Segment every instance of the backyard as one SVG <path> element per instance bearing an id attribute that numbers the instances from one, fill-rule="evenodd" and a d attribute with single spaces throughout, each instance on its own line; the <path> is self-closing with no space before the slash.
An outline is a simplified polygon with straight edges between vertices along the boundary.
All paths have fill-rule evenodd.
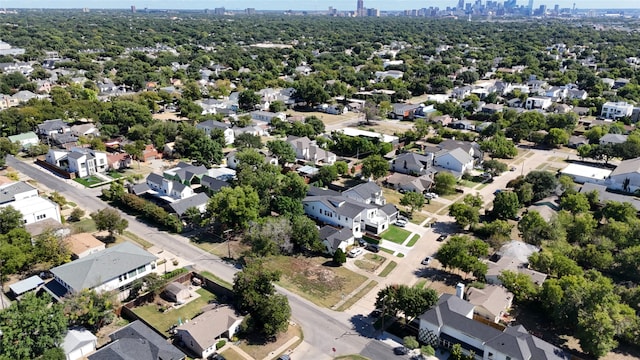
<path id="1" fill-rule="evenodd" d="M 176 309 L 170 308 L 162 313 L 161 309 L 161 305 L 158 305 L 158 300 L 163 304 L 167 303 L 157 297 L 155 302 L 139 307 L 133 309 L 134 313 L 156 329 L 159 332 L 169 337 L 168 331 L 173 325 L 182 321 L 189 320 L 201 313 L 203 308 L 213 300 L 215 299 L 215 295 L 205 289 L 201 288 L 196 291 L 200 296 Z"/>
<path id="2" fill-rule="evenodd" d="M 331 260 L 321 257 L 314 257 L 310 258 L 300 257 L 274 256 L 265 261 L 265 265 L 270 269 L 281 271 L 282 275 L 279 284 L 291 291 L 302 296 L 317 305 L 329 308 L 341 301 L 343 296 L 352 292 L 366 280 L 365 276 L 353 272 L 343 267 L 337 267 L 326 265 L 333 262 Z"/>

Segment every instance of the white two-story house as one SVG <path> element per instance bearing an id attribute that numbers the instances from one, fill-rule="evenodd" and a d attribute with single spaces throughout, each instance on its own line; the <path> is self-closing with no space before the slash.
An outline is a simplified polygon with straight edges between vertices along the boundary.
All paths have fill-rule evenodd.
<path id="1" fill-rule="evenodd" d="M 445 169 L 450 170 L 456 173 L 460 176 L 466 172 L 473 169 L 474 161 L 473 157 L 466 152 L 462 148 L 457 148 L 452 150 L 441 153 L 435 156 L 434 165 Z"/>
<path id="2" fill-rule="evenodd" d="M 219 130 L 223 132 L 226 145 L 227 144 L 232 144 L 235 140 L 235 134 L 232 129 L 230 124 L 225 123 L 212 120 L 207 120 L 196 125 L 196 128 L 204 131 L 207 135 L 211 136 L 211 132 L 215 130 Z"/>
<path id="3" fill-rule="evenodd" d="M 363 232 L 370 232 L 377 235 L 388 229 L 389 226 L 390 216 L 375 205 L 360 203 L 343 196 L 333 196 L 323 195 L 321 196 L 307 196 L 303 201 L 303 206 L 305 213 L 310 217 L 325 224 L 329 224 L 338 227 L 342 227 L 351 229 L 355 237 L 362 237 Z"/>
<path id="4" fill-rule="evenodd" d="M 194 192 L 192 188 L 178 181 L 167 179 L 156 173 L 150 173 L 146 179 L 146 184 L 151 191 L 157 196 L 169 202 L 173 202 L 194 196 Z"/>
<path id="5" fill-rule="evenodd" d="M 337 158 L 335 154 L 318 146 L 315 141 L 310 140 L 307 136 L 303 137 L 289 136 L 286 141 L 293 147 L 296 153 L 296 159 L 311 161 L 317 164 L 331 165 L 335 163 Z"/>
<path id="6" fill-rule="evenodd" d="M 96 173 L 105 173 L 108 169 L 107 153 L 85 148 L 72 148 L 71 151 L 64 151 L 52 149 L 49 150 L 46 156 L 46 162 L 56 166 L 67 171 L 75 173 L 78 177 L 82 178 L 93 175 Z"/>
<path id="7" fill-rule="evenodd" d="M 634 106 L 625 102 L 605 102 L 602 107 L 601 116 L 606 119 L 611 119 L 615 120 L 619 119 L 623 117 L 628 117 L 632 115 Z"/>

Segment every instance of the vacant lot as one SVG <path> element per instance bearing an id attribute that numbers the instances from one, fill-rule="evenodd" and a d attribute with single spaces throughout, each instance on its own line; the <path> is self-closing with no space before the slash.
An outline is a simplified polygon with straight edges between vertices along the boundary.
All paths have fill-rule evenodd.
<path id="1" fill-rule="evenodd" d="M 360 268 L 369 272 L 375 272 L 386 260 L 386 258 L 377 254 L 371 253 L 367 253 L 360 259 L 355 260 L 355 265 Z"/>
<path id="2" fill-rule="evenodd" d="M 317 305 L 329 308 L 339 302 L 343 296 L 352 292 L 366 280 L 365 276 L 353 272 L 343 267 L 333 267 L 331 260 L 321 257 L 308 258 L 302 257 L 296 257 L 276 256 L 268 259 L 265 264 L 268 268 L 281 271 L 282 275 L 279 284 L 291 291 L 302 296 Z"/>
<path id="3" fill-rule="evenodd" d="M 159 332 L 168 336 L 168 331 L 171 326 L 181 321 L 189 320 L 198 315 L 209 302 L 215 299 L 215 295 L 208 291 L 202 288 L 195 291 L 201 296 L 176 309 L 171 308 L 162 313 L 161 309 L 167 306 L 166 302 L 157 296 L 154 303 L 133 309 L 134 313 L 143 319 L 151 325 Z"/>

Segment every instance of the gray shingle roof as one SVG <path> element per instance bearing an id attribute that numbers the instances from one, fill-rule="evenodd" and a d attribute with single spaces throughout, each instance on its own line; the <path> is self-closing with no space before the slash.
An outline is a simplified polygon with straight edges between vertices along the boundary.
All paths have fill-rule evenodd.
<path id="1" fill-rule="evenodd" d="M 218 129 L 225 130 L 231 127 L 231 125 L 217 121 L 211 120 L 207 120 L 196 125 L 197 128 L 202 129 L 207 129 L 211 130 L 214 129 Z"/>
<path id="2" fill-rule="evenodd" d="M 167 342 L 164 338 L 140 321 L 137 320 L 110 335 L 111 342 L 96 352 L 88 356 L 88 360 L 183 360 L 186 356 L 179 349 Z"/>
<path id="3" fill-rule="evenodd" d="M 204 175 L 201 180 L 201 185 L 209 189 L 213 192 L 217 192 L 219 191 L 224 187 L 232 186 L 227 182 L 212 177 L 208 175 Z"/>
<path id="4" fill-rule="evenodd" d="M 375 194 L 379 193 L 383 190 L 374 182 L 370 181 L 355 186 L 345 191 L 345 192 L 356 193 L 364 200 L 371 199 L 369 198 L 375 197 Z"/>
<path id="5" fill-rule="evenodd" d="M 321 202 L 330 209 L 334 211 L 339 215 L 345 216 L 349 218 L 353 219 L 365 209 L 376 208 L 375 206 L 356 202 L 356 201 L 340 196 L 308 196 L 302 201 L 305 203 L 317 201 Z"/>
<path id="6" fill-rule="evenodd" d="M 47 120 L 37 126 L 40 131 L 42 132 L 46 132 L 57 131 L 66 128 L 70 127 L 60 119 L 54 119 L 52 120 Z"/>
<path id="7" fill-rule="evenodd" d="M 394 160 L 394 164 L 399 164 L 403 166 L 404 161 L 407 167 L 416 166 L 421 166 L 428 167 L 431 162 L 431 158 L 427 156 L 409 152 L 400 155 Z"/>
<path id="8" fill-rule="evenodd" d="M 319 235 L 320 239 L 328 241 L 334 251 L 337 249 L 341 242 L 347 241 L 353 237 L 353 232 L 349 229 L 337 229 L 331 226 L 326 225 L 319 230 Z"/>
<path id="9" fill-rule="evenodd" d="M 5 204 L 3 203 L 11 202 L 15 200 L 15 195 L 34 190 L 35 188 L 28 184 L 24 182 L 20 181 L 2 186 L 0 186 L 0 204 Z"/>
<path id="10" fill-rule="evenodd" d="M 157 259 L 155 256 L 141 248 L 129 242 L 125 242 L 101 251 L 51 269 L 51 271 L 55 276 L 63 281 L 76 291 L 84 289 L 90 289 L 118 276 L 145 265 Z"/>
<path id="11" fill-rule="evenodd" d="M 195 195 L 175 202 L 174 202 L 169 205 L 177 215 L 182 216 L 187 209 L 191 207 L 197 207 L 207 203 L 209 201 L 209 197 L 203 193 L 199 193 Z"/>
<path id="12" fill-rule="evenodd" d="M 150 173 L 147 177 L 147 179 L 146 180 L 155 184 L 161 185 L 164 178 L 160 175 L 155 173 Z"/>

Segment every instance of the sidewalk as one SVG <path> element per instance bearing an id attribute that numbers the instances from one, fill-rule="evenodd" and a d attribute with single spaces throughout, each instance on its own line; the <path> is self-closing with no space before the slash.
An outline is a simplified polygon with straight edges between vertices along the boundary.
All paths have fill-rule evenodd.
<path id="1" fill-rule="evenodd" d="M 299 340 L 299 336 L 295 336 L 292 338 L 284 344 L 277 349 L 273 351 L 262 360 L 272 360 L 278 355 L 282 353 L 285 353 L 290 354 L 293 350 L 289 348 L 293 345 L 293 344 Z"/>
<path id="2" fill-rule="evenodd" d="M 343 297 L 338 303 L 334 304 L 331 308 L 331 310 L 336 310 L 339 308 L 346 302 L 361 291 L 364 288 L 372 281 L 376 281 L 370 277 L 359 286 L 350 293 L 344 296 Z"/>

